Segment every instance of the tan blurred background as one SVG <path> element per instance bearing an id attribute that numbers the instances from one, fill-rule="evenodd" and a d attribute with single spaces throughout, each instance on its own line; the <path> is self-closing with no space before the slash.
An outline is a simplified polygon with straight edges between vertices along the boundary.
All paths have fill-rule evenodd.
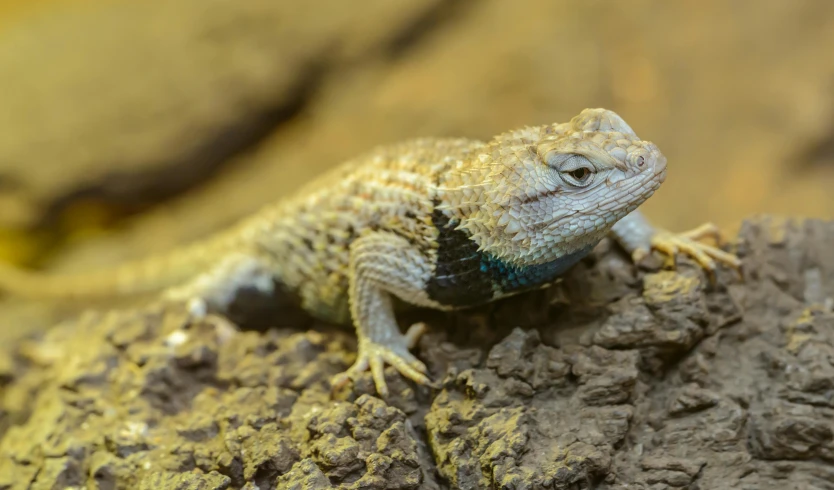
<path id="1" fill-rule="evenodd" d="M 606 107 L 619 112 L 642 137 L 656 142 L 670 159 L 669 179 L 644 208 L 654 221 L 680 231 L 709 220 L 731 231 L 745 216 L 761 212 L 826 217 L 834 216 L 834 2 L 827 0 L 664 1 L 428 0 L 305 1 L 247 0 L 1 0 L 0 11 L 0 259 L 78 269 L 166 249 L 179 242 L 196 239 L 288 193 L 314 175 L 377 144 L 418 136 L 464 136 L 482 138 L 517 126 L 567 120 L 584 107 Z"/>

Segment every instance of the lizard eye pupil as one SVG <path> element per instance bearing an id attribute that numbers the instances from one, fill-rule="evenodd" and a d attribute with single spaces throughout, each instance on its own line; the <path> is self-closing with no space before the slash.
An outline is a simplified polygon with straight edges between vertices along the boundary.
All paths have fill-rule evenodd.
<path id="1" fill-rule="evenodd" d="M 582 182 L 590 175 L 590 171 L 586 168 L 582 167 L 569 172 L 572 177 L 578 181 Z"/>

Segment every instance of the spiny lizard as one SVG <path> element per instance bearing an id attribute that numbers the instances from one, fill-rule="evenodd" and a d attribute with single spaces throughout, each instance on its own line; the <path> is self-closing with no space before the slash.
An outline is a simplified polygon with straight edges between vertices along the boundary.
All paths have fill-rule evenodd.
<path id="1" fill-rule="evenodd" d="M 392 303 L 393 296 L 415 305 L 445 310 L 471 307 L 551 283 L 609 234 L 636 258 L 655 248 L 672 256 L 685 252 L 711 272 L 719 261 L 738 269 L 737 257 L 697 241 L 704 236 L 718 234 L 711 224 L 683 234 L 673 234 L 653 228 L 636 208 L 656 191 L 666 177 L 666 159 L 653 143 L 641 140 L 619 115 L 604 109 L 586 109 L 567 123 L 528 127 L 499 134 L 487 143 L 465 139 L 419 139 L 375 149 L 332 170 L 289 199 L 273 204 L 225 233 L 166 255 L 123 265 L 113 270 L 77 276 L 42 276 L 8 267 L 0 268 L 0 290 L 31 296 L 64 298 L 134 294 L 162 291 L 168 300 L 189 301 L 195 314 L 224 310 L 244 285 L 270 293 L 278 284 L 298 294 L 304 308 L 313 315 L 331 322 L 354 323 L 359 342 L 357 359 L 349 369 L 332 380 L 335 387 L 344 384 L 350 376 L 370 370 L 378 392 L 385 397 L 388 391 L 383 371 L 385 363 L 419 384 L 431 384 L 426 366 L 409 352 L 422 332 L 421 324 L 402 334 L 397 326 Z"/>

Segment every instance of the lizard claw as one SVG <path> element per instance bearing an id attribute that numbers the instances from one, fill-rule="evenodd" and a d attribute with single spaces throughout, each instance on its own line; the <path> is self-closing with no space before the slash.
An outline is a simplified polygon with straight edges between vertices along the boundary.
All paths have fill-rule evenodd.
<path id="1" fill-rule="evenodd" d="M 421 385 L 433 386 L 433 382 L 427 377 L 428 370 L 424 364 L 407 350 L 415 344 L 426 327 L 424 323 L 417 323 L 410 328 L 400 341 L 392 341 L 386 345 L 369 340 L 360 341 L 357 359 L 349 369 L 331 378 L 331 384 L 333 391 L 345 385 L 350 378 L 369 370 L 373 378 L 377 392 L 384 398 L 388 396 L 389 392 L 384 374 L 384 367 L 386 363 L 394 368 L 403 376 Z"/>
<path id="2" fill-rule="evenodd" d="M 721 236 L 717 227 L 709 222 L 692 230 L 677 234 L 659 230 L 651 239 L 651 248 L 669 256 L 674 264 L 674 258 L 680 253 L 684 253 L 696 261 L 708 274 L 713 281 L 718 262 L 723 263 L 740 273 L 741 263 L 738 257 L 722 250 L 716 246 L 708 245 L 697 241 L 705 237 L 710 237 L 720 244 Z"/>

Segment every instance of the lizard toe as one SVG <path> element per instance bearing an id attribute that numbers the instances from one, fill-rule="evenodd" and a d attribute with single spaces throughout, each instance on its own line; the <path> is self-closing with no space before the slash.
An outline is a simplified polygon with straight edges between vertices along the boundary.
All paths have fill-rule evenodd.
<path id="1" fill-rule="evenodd" d="M 377 393 L 384 398 L 388 396 L 389 391 L 385 377 L 385 364 L 389 365 L 396 369 L 399 374 L 421 385 L 434 386 L 427 376 L 428 370 L 425 365 L 409 352 L 398 352 L 391 348 L 377 343 L 368 341 L 360 345 L 358 356 L 353 365 L 344 372 L 331 378 L 331 385 L 333 389 L 338 389 L 345 385 L 351 377 L 370 371 Z"/>
<path id="2" fill-rule="evenodd" d="M 713 223 L 707 222 L 691 230 L 682 233 L 679 235 L 693 240 L 698 241 L 708 237 L 714 240 L 719 245 L 723 242 L 723 237 L 718 227 Z"/>
<path id="3" fill-rule="evenodd" d="M 389 392 L 385 378 L 384 371 L 384 360 L 382 356 L 376 353 L 370 355 L 369 362 L 371 374 L 377 391 L 380 396 L 384 398 L 388 396 Z"/>
<path id="4" fill-rule="evenodd" d="M 697 262 L 701 267 L 711 274 L 716 270 L 716 263 L 708 254 L 705 249 L 709 247 L 689 239 L 679 237 L 677 240 L 678 241 L 677 248 L 679 252 L 687 255 Z"/>
<path id="5" fill-rule="evenodd" d="M 419 322 L 410 326 L 404 336 L 407 342 L 407 347 L 410 349 L 415 347 L 419 341 L 419 340 L 426 331 L 428 327 L 425 322 Z"/>
<path id="6" fill-rule="evenodd" d="M 679 252 L 678 241 L 678 237 L 670 233 L 659 233 L 652 237 L 651 242 L 651 250 L 654 250 L 666 255 L 669 260 L 668 265 L 675 266 L 675 259 Z"/>
<path id="7" fill-rule="evenodd" d="M 740 272 L 741 268 L 741 262 L 738 257 L 716 247 L 705 246 L 704 251 L 714 259 Z"/>
<path id="8" fill-rule="evenodd" d="M 692 258 L 705 270 L 713 281 L 718 263 L 726 265 L 740 272 L 741 262 L 736 256 L 717 247 L 699 242 L 697 239 L 707 236 L 713 236 L 718 232 L 714 225 L 707 224 L 688 232 L 677 234 L 665 232 L 658 233 L 652 238 L 651 245 L 652 249 L 666 254 L 674 264 L 675 257 L 679 254 L 684 254 Z"/>
<path id="9" fill-rule="evenodd" d="M 347 370 L 335 375 L 331 377 L 330 382 L 332 389 L 335 390 L 345 386 L 352 377 L 369 369 L 369 358 L 360 353 L 353 365 L 350 366 Z"/>

